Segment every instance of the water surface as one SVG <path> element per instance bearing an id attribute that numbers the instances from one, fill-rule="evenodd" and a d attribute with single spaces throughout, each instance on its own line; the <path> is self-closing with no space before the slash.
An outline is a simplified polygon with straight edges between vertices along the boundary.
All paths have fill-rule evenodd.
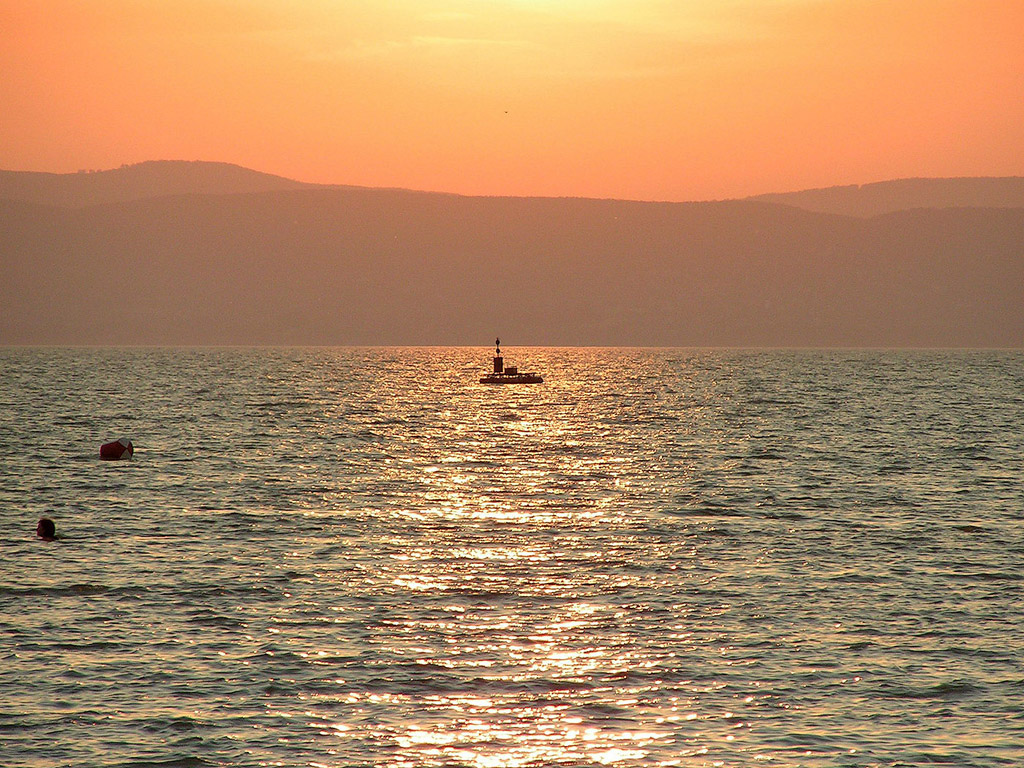
<path id="1" fill-rule="evenodd" d="M 499 388 L 476 383 L 491 362 L 488 349 L 0 349 L 0 559 L 0 752 L 8 768 L 54 766 L 782 766 L 1009 766 L 1024 763 L 1024 584 L 1024 354 L 1017 352 L 827 352 L 509 348 L 505 362 L 545 374 L 544 385 Z M 101 462 L 98 444 L 124 435 L 136 444 L 132 462 Z M 47 544 L 33 538 L 37 518 L 54 517 L 61 539 Z"/>

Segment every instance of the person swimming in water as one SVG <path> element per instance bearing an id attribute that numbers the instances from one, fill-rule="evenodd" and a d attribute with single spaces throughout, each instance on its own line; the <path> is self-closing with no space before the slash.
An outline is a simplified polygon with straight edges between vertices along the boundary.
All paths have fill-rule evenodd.
<path id="1" fill-rule="evenodd" d="M 37 537 L 45 541 L 53 541 L 57 538 L 55 531 L 55 524 L 52 519 L 44 517 L 38 521 L 36 533 Z"/>

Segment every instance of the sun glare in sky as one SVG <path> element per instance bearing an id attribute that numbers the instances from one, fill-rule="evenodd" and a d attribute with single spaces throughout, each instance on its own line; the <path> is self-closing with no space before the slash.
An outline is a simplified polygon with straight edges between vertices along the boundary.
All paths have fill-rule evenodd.
<path id="1" fill-rule="evenodd" d="M 65 172 L 156 159 L 223 160 L 307 181 L 421 188 L 469 193 L 607 196 L 652 199 L 710 198 L 906 176 L 1013 175 L 1024 173 L 1024 45 L 1024 3 L 1013 0 L 353 0 L 93 0 L 6 0 L 0 9 L 1 168 Z"/>

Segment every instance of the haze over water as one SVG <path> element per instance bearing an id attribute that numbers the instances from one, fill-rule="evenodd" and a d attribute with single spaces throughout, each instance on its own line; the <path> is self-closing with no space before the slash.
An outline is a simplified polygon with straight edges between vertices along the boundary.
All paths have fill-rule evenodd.
<path id="1" fill-rule="evenodd" d="M 645 349 L 507 349 L 506 363 L 545 375 L 543 385 L 502 388 L 477 384 L 491 353 L 484 348 L 8 349 L 0 351 L 0 523 L 0 624 L 0 752 L 8 768 L 53 766 L 650 766 L 1011 766 L 1024 762 L 1024 623 L 1019 612 L 1024 563 L 1023 353 L 1019 351 L 736 351 Z M 101 462 L 98 444 L 125 435 L 136 443 L 132 462 Z M 55 518 L 60 539 L 48 544 L 32 537 L 43 513 Z"/>

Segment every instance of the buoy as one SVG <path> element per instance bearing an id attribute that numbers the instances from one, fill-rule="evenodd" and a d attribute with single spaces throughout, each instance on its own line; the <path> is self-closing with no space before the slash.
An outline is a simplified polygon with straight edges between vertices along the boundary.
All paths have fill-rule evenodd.
<path id="1" fill-rule="evenodd" d="M 130 459 L 133 455 L 133 446 L 131 441 L 126 438 L 121 438 L 116 441 L 103 444 L 100 448 L 100 458 L 106 460 L 111 460 Z"/>
<path id="2" fill-rule="evenodd" d="M 52 541 L 56 539 L 55 524 L 52 519 L 44 517 L 38 521 L 36 532 L 37 537 L 46 541 Z"/>

